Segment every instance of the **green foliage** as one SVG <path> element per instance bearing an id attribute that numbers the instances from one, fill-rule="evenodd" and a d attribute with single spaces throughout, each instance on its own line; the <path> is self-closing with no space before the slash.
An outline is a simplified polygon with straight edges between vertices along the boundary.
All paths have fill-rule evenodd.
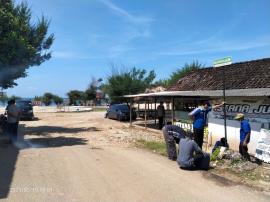
<path id="1" fill-rule="evenodd" d="M 47 33 L 49 25 L 49 21 L 42 16 L 37 22 L 33 22 L 30 8 L 26 3 L 22 3 L 15 5 L 13 0 L 0 0 L 0 87 L 5 88 L 16 86 L 15 80 L 21 77 L 25 77 L 28 75 L 26 71 L 29 67 L 38 65 L 51 58 L 51 53 L 48 52 L 54 40 L 54 34 L 47 36 Z"/>
<path id="2" fill-rule="evenodd" d="M 45 92 L 43 96 L 37 96 L 33 99 L 36 101 L 40 101 L 42 102 L 47 106 L 51 104 L 53 101 L 56 104 L 61 104 L 63 103 L 63 99 L 60 97 L 54 94 L 47 92 L 46 94 Z"/>
<path id="3" fill-rule="evenodd" d="M 109 95 L 112 101 L 123 101 L 124 99 L 122 96 L 129 94 L 135 94 L 144 92 L 146 88 L 148 88 L 156 77 L 154 70 L 150 71 L 147 75 L 147 71 L 143 69 L 138 69 L 134 67 L 130 70 L 122 70 L 120 73 L 118 70 L 114 70 L 110 76 L 109 75 L 106 82 L 103 86 L 103 91 Z"/>
<path id="4" fill-rule="evenodd" d="M 98 80 L 93 77 L 88 87 L 84 93 L 85 93 L 85 99 L 88 100 L 94 100 L 96 97 L 97 90 L 99 89 L 100 85 L 100 84 L 102 81 L 102 80 L 100 77 Z"/>
<path id="5" fill-rule="evenodd" d="M 218 156 L 220 152 L 221 147 L 217 147 L 213 153 L 211 155 L 210 160 L 213 161 L 214 161 L 218 160 Z"/>
<path id="6" fill-rule="evenodd" d="M 95 100 L 96 98 L 97 91 L 100 87 L 102 80 L 101 78 L 97 79 L 96 79 L 93 77 L 89 85 L 85 91 L 73 90 L 69 91 L 67 94 L 68 98 L 69 96 L 70 103 L 68 104 L 73 105 L 77 105 L 90 100 Z"/>
<path id="7" fill-rule="evenodd" d="M 19 96 L 13 95 L 7 98 L 10 100 L 13 99 L 14 100 L 18 100 L 22 98 Z"/>
<path id="8" fill-rule="evenodd" d="M 157 80 L 154 84 L 154 86 L 161 86 L 167 88 L 169 86 L 168 81 L 170 80 L 166 79 L 159 79 L 161 80 Z"/>
<path id="9" fill-rule="evenodd" d="M 16 100 L 21 99 L 21 97 L 13 95 L 11 96 L 3 95 L 5 96 L 0 96 L 0 102 L 4 103 L 8 101 L 9 100 L 13 99 Z"/>
<path id="10" fill-rule="evenodd" d="M 8 101 L 9 99 L 7 95 L 3 95 L 5 96 L 0 96 L 0 102 L 4 103 Z"/>
<path id="11" fill-rule="evenodd" d="M 89 89 L 88 87 L 84 93 L 85 95 L 85 99 L 88 100 L 94 100 L 96 98 L 96 94 L 97 90 L 94 86 L 90 86 Z"/>
<path id="12" fill-rule="evenodd" d="M 179 79 L 185 76 L 192 71 L 195 70 L 205 67 L 202 64 L 197 61 L 195 61 L 189 64 L 185 64 L 184 67 L 178 69 L 170 75 L 170 78 L 164 83 L 168 86 L 175 84 Z"/>
<path id="13" fill-rule="evenodd" d="M 167 155 L 166 144 L 163 142 L 152 141 L 148 141 L 141 139 L 136 141 L 136 146 L 146 149 L 150 150 L 154 152 L 165 156 Z"/>
<path id="14" fill-rule="evenodd" d="M 42 102 L 43 101 L 43 97 L 41 96 L 35 96 L 34 99 L 34 101 L 38 101 Z"/>
<path id="15" fill-rule="evenodd" d="M 86 100 L 85 95 L 86 94 L 82 91 L 76 90 L 72 90 L 68 92 L 67 95 L 68 96 L 70 101 L 70 105 L 76 105 Z"/>

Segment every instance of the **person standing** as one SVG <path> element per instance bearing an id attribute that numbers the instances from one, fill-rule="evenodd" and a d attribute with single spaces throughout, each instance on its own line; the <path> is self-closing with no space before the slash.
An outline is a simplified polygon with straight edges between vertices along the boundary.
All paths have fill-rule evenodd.
<path id="1" fill-rule="evenodd" d="M 215 105 L 213 108 L 208 101 L 204 101 L 201 106 L 200 106 L 196 108 L 191 112 L 190 111 L 189 115 L 193 121 L 194 141 L 198 144 L 200 148 L 202 148 L 204 136 L 204 128 L 206 124 L 207 116 L 208 113 L 213 109 L 220 107 L 224 105 L 224 102 L 218 105 Z"/>
<path id="2" fill-rule="evenodd" d="M 176 144 L 179 144 L 179 141 L 183 138 L 184 138 L 187 132 L 185 131 L 181 128 L 179 126 L 173 125 L 170 123 L 166 123 L 168 124 L 164 126 L 162 130 L 163 132 L 164 139 L 166 144 L 167 154 L 169 159 L 175 161 L 177 158 Z"/>
<path id="3" fill-rule="evenodd" d="M 15 143 L 17 140 L 18 127 L 20 116 L 20 111 L 18 107 L 16 106 L 15 101 L 14 99 L 13 99 L 9 101 L 9 104 L 7 108 L 6 107 L 7 115 L 7 132 L 12 143 Z"/>
<path id="4" fill-rule="evenodd" d="M 248 120 L 244 119 L 244 114 L 240 113 L 236 115 L 234 119 L 240 121 L 240 137 L 239 152 L 245 160 L 251 161 L 250 160 L 250 156 L 248 152 L 248 143 L 250 142 L 251 128 Z"/>
<path id="5" fill-rule="evenodd" d="M 165 109 L 163 103 L 164 102 L 160 102 L 160 104 L 157 108 L 157 113 L 159 124 L 159 129 L 161 130 L 163 126 L 164 122 L 165 114 Z"/>

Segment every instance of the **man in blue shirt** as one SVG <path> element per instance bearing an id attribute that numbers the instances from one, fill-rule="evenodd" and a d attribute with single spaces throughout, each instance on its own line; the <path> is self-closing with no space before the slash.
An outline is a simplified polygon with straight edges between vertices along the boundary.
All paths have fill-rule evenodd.
<path id="1" fill-rule="evenodd" d="M 162 130 L 163 130 L 163 133 L 166 145 L 168 158 L 171 160 L 175 161 L 177 159 L 176 144 L 176 143 L 179 144 L 180 139 L 184 138 L 187 133 L 187 132 L 178 126 L 174 125 L 170 124 L 172 123 L 166 123 L 168 124 L 164 126 Z"/>
<path id="2" fill-rule="evenodd" d="M 194 141 L 198 144 L 200 148 L 202 148 L 204 135 L 204 128 L 206 124 L 207 116 L 208 113 L 213 109 L 220 107 L 224 105 L 224 102 L 218 105 L 211 107 L 210 103 L 208 101 L 204 101 L 201 106 L 198 107 L 193 110 L 189 115 L 193 121 Z"/>
<path id="3" fill-rule="evenodd" d="M 250 155 L 248 153 L 248 148 L 247 146 L 250 140 L 251 128 L 249 122 L 249 121 L 244 119 L 244 114 L 239 113 L 239 114 L 236 115 L 234 119 L 240 121 L 240 137 L 239 152 L 243 157 L 246 160 L 250 160 Z"/>

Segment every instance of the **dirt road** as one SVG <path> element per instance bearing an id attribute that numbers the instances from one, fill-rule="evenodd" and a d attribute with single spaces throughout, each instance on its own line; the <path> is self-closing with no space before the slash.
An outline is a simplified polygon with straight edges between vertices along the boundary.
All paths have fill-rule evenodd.
<path id="1" fill-rule="evenodd" d="M 129 143 L 133 141 L 131 132 L 127 129 L 128 125 L 103 118 L 103 113 L 97 112 L 87 113 L 50 113 L 37 114 L 40 120 L 29 122 L 22 122 L 20 142 L 18 147 L 0 145 L 0 201 L 7 201 L 110 201 L 227 201 L 269 201 L 269 195 L 238 184 L 232 183 L 222 179 L 218 179 L 207 172 L 193 171 L 184 171 L 179 169 L 175 162 L 170 161 L 164 157 L 142 150 L 130 147 Z M 161 138 L 158 133 L 148 138 Z"/>

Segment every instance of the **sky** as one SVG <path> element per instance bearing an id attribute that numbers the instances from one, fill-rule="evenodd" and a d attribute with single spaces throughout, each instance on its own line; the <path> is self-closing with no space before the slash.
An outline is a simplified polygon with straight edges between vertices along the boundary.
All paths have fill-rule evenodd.
<path id="1" fill-rule="evenodd" d="M 270 57 L 270 0 L 228 0 L 224 1 L 210 0 L 76 0 L 26 0 L 33 11 L 33 19 L 37 19 L 43 15 L 51 20 L 49 33 L 55 33 L 55 41 L 51 48 L 52 58 L 39 66 L 30 68 L 28 72 L 28 77 L 17 80 L 18 86 L 7 90 L 8 95 L 16 95 L 22 97 L 32 97 L 41 95 L 47 91 L 65 97 L 68 90 L 85 90 L 93 77 L 105 79 L 112 71 L 112 65 L 127 68 L 136 67 L 145 69 L 149 71 L 154 69 L 158 79 L 168 78 L 171 73 L 185 64 L 198 61 L 207 67 L 212 65 L 214 60 L 228 56 L 232 57 L 233 62 L 245 61 Z M 17 4 L 22 0 L 16 0 Z"/>

